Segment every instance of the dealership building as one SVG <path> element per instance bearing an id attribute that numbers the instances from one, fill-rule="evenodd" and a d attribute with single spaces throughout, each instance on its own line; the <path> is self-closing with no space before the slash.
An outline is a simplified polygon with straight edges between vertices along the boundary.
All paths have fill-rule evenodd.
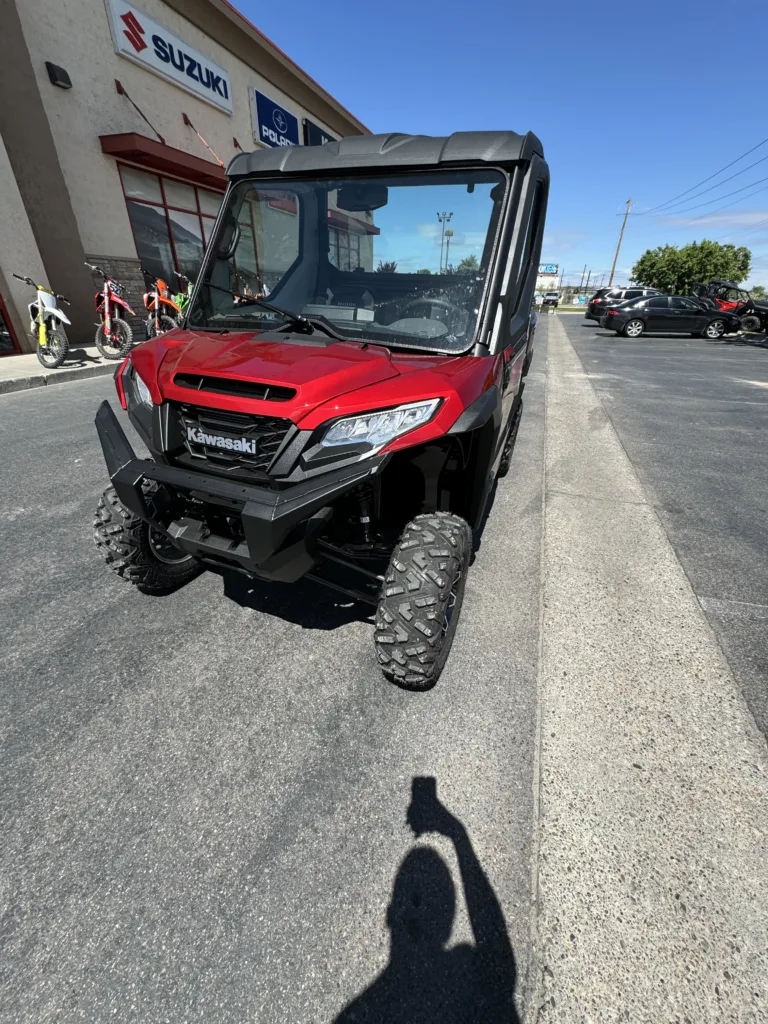
<path id="1" fill-rule="evenodd" d="M 143 314 L 144 270 L 163 278 L 176 290 L 175 271 L 194 280 L 226 186 L 225 167 L 236 153 L 269 146 L 312 145 L 347 135 L 367 134 L 367 129 L 225 0 L 139 0 L 141 7 L 119 0 L 2 0 L 0 42 L 0 356 L 34 350 L 26 307 L 35 294 L 12 274 L 26 275 L 69 298 L 70 344 L 91 343 L 95 330 L 94 294 L 103 284 L 83 264 L 97 264 L 123 284 L 135 313 Z M 334 227 L 333 243 L 343 255 L 359 245 L 358 230 L 341 222 Z M 277 211 L 291 218 L 295 210 Z M 133 325 L 141 338 L 139 319 Z"/>

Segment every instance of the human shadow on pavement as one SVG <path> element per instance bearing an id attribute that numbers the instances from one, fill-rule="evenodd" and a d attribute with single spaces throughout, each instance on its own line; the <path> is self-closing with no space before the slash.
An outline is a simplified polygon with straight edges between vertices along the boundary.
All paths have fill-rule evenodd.
<path id="1" fill-rule="evenodd" d="M 335 1018 L 335 1024 L 493 1024 L 520 1024 L 514 1004 L 516 964 L 500 904 L 477 858 L 465 827 L 437 799 L 435 778 L 414 778 L 412 800 L 407 812 L 407 821 L 417 838 L 430 832 L 446 836 L 454 845 L 475 945 L 464 943 L 448 948 L 456 910 L 456 890 L 450 870 L 440 855 L 431 847 L 417 846 L 406 855 L 396 875 L 386 918 L 391 938 L 390 961 L 380 975 Z"/>

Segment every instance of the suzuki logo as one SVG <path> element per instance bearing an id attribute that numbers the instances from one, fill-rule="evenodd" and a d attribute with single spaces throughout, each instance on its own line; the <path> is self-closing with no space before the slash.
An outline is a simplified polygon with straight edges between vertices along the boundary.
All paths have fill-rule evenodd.
<path id="1" fill-rule="evenodd" d="M 148 46 L 143 37 L 145 31 L 134 14 L 130 11 L 122 15 L 121 19 L 126 26 L 124 33 L 137 52 L 140 52 Z"/>

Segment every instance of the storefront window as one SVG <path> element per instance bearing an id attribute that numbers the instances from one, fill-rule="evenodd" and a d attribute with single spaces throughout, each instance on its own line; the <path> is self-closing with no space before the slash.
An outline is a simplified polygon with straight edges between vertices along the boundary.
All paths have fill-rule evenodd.
<path id="1" fill-rule="evenodd" d="M 166 281 L 173 291 L 178 285 L 174 270 L 194 280 L 199 272 L 206 243 L 211 234 L 222 198 L 221 194 L 130 167 L 121 165 L 120 172 L 139 259 L 143 269 Z"/>
<path id="2" fill-rule="evenodd" d="M 10 320 L 5 309 L 1 297 L 0 299 L 0 355 L 15 353 L 18 351 L 10 325 Z"/>
<path id="3" fill-rule="evenodd" d="M 360 259 L 360 235 L 335 228 L 329 228 L 329 262 L 340 270 L 345 271 L 352 271 L 361 266 Z"/>

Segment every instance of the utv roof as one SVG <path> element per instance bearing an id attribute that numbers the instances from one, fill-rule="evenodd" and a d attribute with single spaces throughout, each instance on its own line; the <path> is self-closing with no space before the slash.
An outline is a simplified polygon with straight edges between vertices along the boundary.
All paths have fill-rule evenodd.
<path id="1" fill-rule="evenodd" d="M 238 154 L 230 163 L 226 173 L 231 177 L 258 175 L 319 173 L 350 169 L 369 170 L 418 168 L 473 164 L 504 165 L 520 161 L 529 161 L 535 153 L 543 158 L 543 145 L 533 133 L 522 135 L 509 131 L 477 131 L 473 132 L 459 132 L 443 137 L 397 134 L 351 136 L 319 146 L 300 146 L 278 147 Z"/>

